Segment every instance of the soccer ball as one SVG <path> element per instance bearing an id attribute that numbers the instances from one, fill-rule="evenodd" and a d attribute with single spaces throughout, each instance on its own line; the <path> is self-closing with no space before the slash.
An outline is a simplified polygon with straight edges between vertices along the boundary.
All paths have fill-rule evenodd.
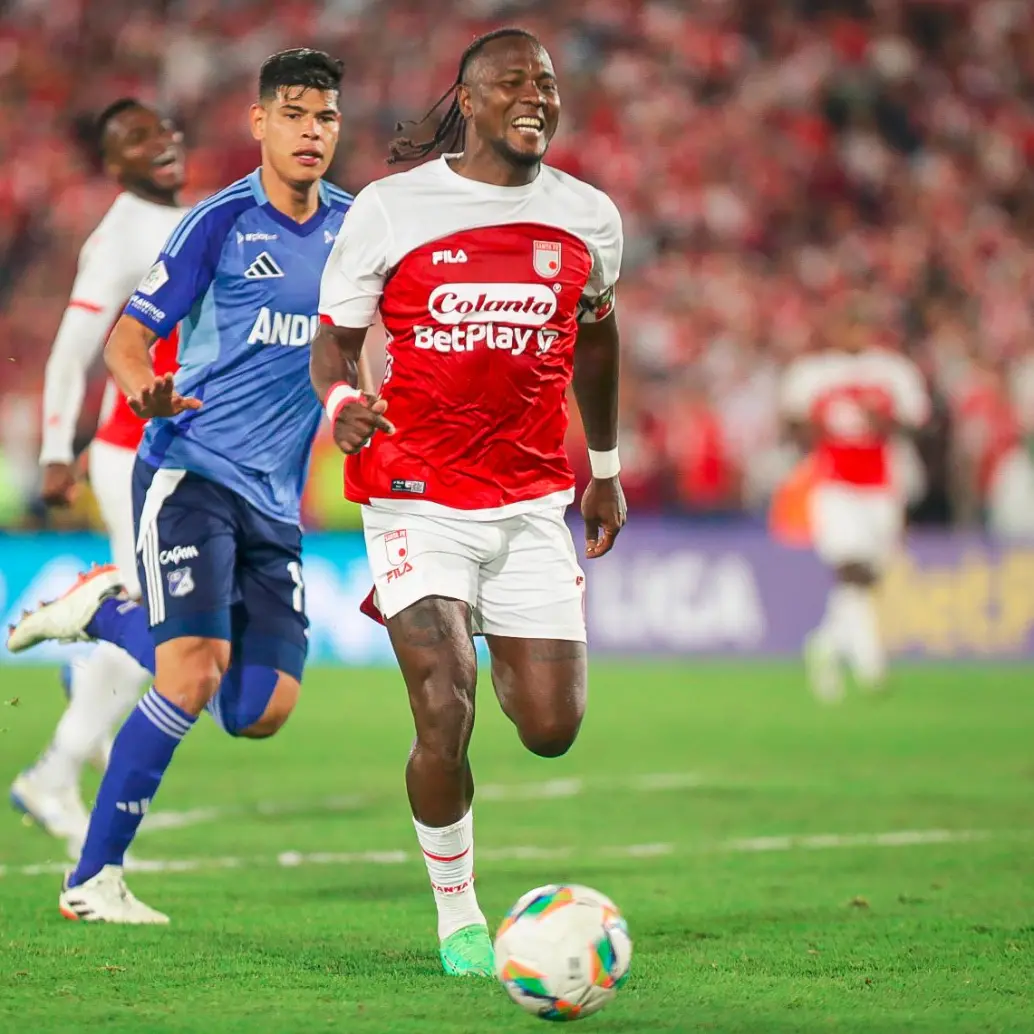
<path id="1" fill-rule="evenodd" d="M 612 901 L 598 892 L 585 886 L 571 884 L 542 886 L 523 895 L 504 918 L 495 940 L 495 971 L 513 1001 L 532 1014 L 548 1020 L 565 1021 L 579 1019 L 598 1011 L 611 1001 L 628 976 L 632 947 L 627 925 Z"/>

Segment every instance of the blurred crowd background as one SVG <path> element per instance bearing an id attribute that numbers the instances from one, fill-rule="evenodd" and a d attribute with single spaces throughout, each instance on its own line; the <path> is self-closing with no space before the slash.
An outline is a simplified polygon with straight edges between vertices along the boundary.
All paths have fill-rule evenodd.
<path id="1" fill-rule="evenodd" d="M 705 519 L 757 519 L 797 458 L 781 431 L 777 407 L 781 371 L 793 356 L 850 332 L 907 353 L 922 367 L 935 401 L 935 418 L 915 445 L 899 453 L 915 521 L 989 525 L 1021 535 L 1034 525 L 1034 313 L 1034 6 L 1027 0 L 554 0 L 545 3 L 461 0 L 7 0 L 0 31 L 0 522 L 18 525 L 91 520 L 88 500 L 65 516 L 44 513 L 36 500 L 40 394 L 45 361 L 73 278 L 79 247 L 114 197 L 88 149 L 91 118 L 114 97 L 137 93 L 177 118 L 190 146 L 188 201 L 197 199 L 252 169 L 258 159 L 245 121 L 260 61 L 282 46 L 316 45 L 345 60 L 344 133 L 332 179 L 351 191 L 391 171 L 383 162 L 396 120 L 421 117 L 454 78 L 459 54 L 474 34 L 511 22 L 536 31 L 550 48 L 560 76 L 564 117 L 549 160 L 611 193 L 624 215 L 626 254 L 618 308 L 624 347 L 621 444 L 625 486 L 632 506 Z M 324 441 L 315 462 L 306 520 L 320 526 L 350 520 L 340 501 L 340 459 Z M 80 428 L 85 442 L 95 422 L 104 371 L 99 364 Z M 578 463 L 584 450 L 575 427 L 570 440 Z"/>

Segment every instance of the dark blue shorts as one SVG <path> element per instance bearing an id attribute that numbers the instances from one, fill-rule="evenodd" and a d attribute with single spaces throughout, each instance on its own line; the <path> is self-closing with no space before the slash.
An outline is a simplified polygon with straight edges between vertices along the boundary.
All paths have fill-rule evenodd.
<path id="1" fill-rule="evenodd" d="M 134 466 L 132 490 L 137 544 L 137 567 L 156 645 L 180 637 L 196 636 L 228 640 L 243 663 L 269 666 L 300 679 L 308 646 L 301 561 L 301 530 L 296 526 L 269 518 L 232 490 L 190 471 L 155 468 L 138 458 Z"/>

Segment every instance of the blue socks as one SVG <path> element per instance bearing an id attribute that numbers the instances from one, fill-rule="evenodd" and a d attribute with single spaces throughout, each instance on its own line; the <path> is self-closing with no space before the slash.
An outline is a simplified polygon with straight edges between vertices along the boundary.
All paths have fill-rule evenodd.
<path id="1" fill-rule="evenodd" d="M 92 878 L 106 865 L 122 865 L 125 853 L 154 797 L 177 746 L 196 721 L 194 717 L 161 696 L 152 688 L 141 699 L 122 727 L 114 742 L 109 763 L 99 789 L 80 859 L 69 879 L 69 886 L 76 886 Z"/>
<path id="2" fill-rule="evenodd" d="M 110 598 L 102 601 L 94 616 L 85 628 L 86 634 L 93 638 L 109 642 L 121 648 L 149 672 L 155 674 L 155 645 L 151 633 L 146 609 L 135 601 Z"/>

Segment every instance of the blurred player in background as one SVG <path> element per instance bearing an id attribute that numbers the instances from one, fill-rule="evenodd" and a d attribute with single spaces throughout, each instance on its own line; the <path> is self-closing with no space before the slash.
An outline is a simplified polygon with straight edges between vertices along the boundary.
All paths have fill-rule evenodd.
<path id="1" fill-rule="evenodd" d="M 76 490 L 73 444 L 89 372 L 115 319 L 185 211 L 177 204 L 185 173 L 182 135 L 153 109 L 130 97 L 109 104 L 96 121 L 97 139 L 105 170 L 123 189 L 81 250 L 75 283 L 47 364 L 43 398 L 42 497 L 51 506 L 69 506 Z M 93 757 L 103 769 L 114 731 L 146 687 L 151 676 L 121 650 L 102 642 L 84 660 L 65 667 L 63 675 L 70 702 L 46 751 L 34 766 L 19 775 L 11 787 L 11 801 L 51 834 L 64 839 L 78 851 L 88 823 L 79 785 L 83 765 Z M 102 420 L 89 451 L 89 480 L 109 534 L 113 559 L 130 594 L 139 596 L 135 559 L 131 489 L 132 467 L 144 427 L 113 382 L 109 382 Z M 155 344 L 154 365 L 159 374 L 176 368 L 175 332 Z"/>
<path id="2" fill-rule="evenodd" d="M 323 181 L 339 137 L 341 64 L 316 50 L 291 50 L 272 56 L 262 67 L 250 126 L 263 151 L 261 168 L 194 207 L 179 225 L 132 296 L 106 347 L 105 360 L 135 412 L 149 422 L 133 471 L 133 494 L 138 568 L 147 609 L 125 600 L 115 572 L 102 568 L 84 577 L 68 594 L 25 618 L 11 633 L 10 649 L 22 650 L 44 639 L 97 638 L 120 644 L 157 677 L 117 735 L 78 863 L 61 888 L 60 909 L 66 917 L 122 923 L 166 923 L 168 918 L 134 898 L 123 881 L 122 860 L 179 744 L 205 708 L 230 735 L 264 739 L 280 730 L 297 701 L 307 647 L 301 556 L 300 503 L 312 442 L 323 412 L 309 382 L 309 345 L 316 324 L 320 277 L 351 197 Z M 156 372 L 150 357 L 151 344 L 179 324 L 181 367 L 175 378 Z"/>
<path id="3" fill-rule="evenodd" d="M 563 755 L 574 742 L 585 710 L 587 676 L 582 571 L 563 517 L 575 483 L 562 445 L 567 425 L 566 391 L 572 380 L 585 428 L 594 475 L 582 501 L 588 557 L 605 555 L 626 518 L 617 455 L 618 332 L 613 307 L 622 249 L 621 219 L 612 201 L 595 188 L 542 164 L 561 112 L 557 83 L 549 55 L 533 35 L 508 28 L 477 39 L 462 55 L 455 84 L 438 104 L 453 99 L 431 141 L 395 141 L 393 160 L 418 160 L 438 150 L 440 159 L 369 185 L 357 197 L 324 273 L 320 304 L 321 328 L 312 346 L 312 382 L 329 413 L 338 445 L 346 452 L 347 498 L 362 503 L 365 536 L 376 587 L 372 604 L 384 618 L 408 691 L 417 733 L 406 770 L 409 799 L 437 905 L 441 960 L 448 974 L 492 974 L 492 944 L 473 887 L 473 781 L 467 751 L 473 725 L 476 661 L 471 633 L 487 636 L 496 694 L 527 748 L 544 757 Z M 364 338 L 379 308 L 389 338 L 381 398 L 373 404 L 356 390 Z"/>
<path id="4" fill-rule="evenodd" d="M 806 644 L 806 660 L 813 693 L 827 703 L 841 699 L 844 692 L 843 668 L 846 663 L 861 688 L 879 689 L 887 669 L 874 598 L 880 575 L 904 535 L 905 492 L 895 475 L 892 446 L 896 437 L 914 433 L 928 418 L 929 400 L 921 373 L 905 355 L 874 345 L 874 329 L 857 308 L 851 307 L 832 321 L 829 347 L 797 359 L 784 374 L 783 410 L 795 433 L 811 448 L 815 483 L 810 492 L 809 519 L 812 541 L 818 556 L 834 570 L 836 580 L 829 596 L 824 617 Z"/>

